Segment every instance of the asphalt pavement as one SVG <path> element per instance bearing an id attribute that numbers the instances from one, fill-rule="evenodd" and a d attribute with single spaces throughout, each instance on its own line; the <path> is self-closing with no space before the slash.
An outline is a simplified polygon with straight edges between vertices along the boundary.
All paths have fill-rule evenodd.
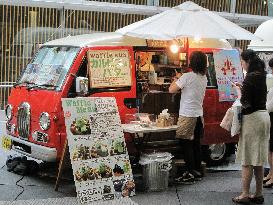
<path id="1" fill-rule="evenodd" d="M 138 191 L 135 196 L 130 199 L 126 199 L 122 201 L 95 203 L 96 202 L 90 204 L 104 205 L 127 204 L 133 205 L 137 204 L 142 205 L 230 205 L 234 203 L 230 199 L 240 193 L 241 185 L 240 171 L 233 171 L 238 169 L 241 167 L 232 163 L 221 167 L 212 168 L 208 169 L 208 173 L 203 179 L 203 180 L 192 185 L 181 185 L 177 186 L 173 185 L 169 186 L 168 190 L 161 192 L 142 192 Z M 21 205 L 60 204 L 69 205 L 79 204 L 76 198 L 75 186 L 71 176 L 65 175 L 60 184 L 59 190 L 54 192 L 55 179 L 54 174 L 35 176 L 21 176 L 7 171 L 5 164 L 7 155 L 15 153 L 11 152 L 6 152 L 0 148 L 0 205 Z M 264 190 L 265 205 L 273 205 L 273 189 Z M 5 131 L 4 113 L 0 111 L 0 141 Z M 254 180 L 251 186 L 253 192 L 254 184 Z M 142 186 L 142 184 L 138 184 L 138 186 Z"/>

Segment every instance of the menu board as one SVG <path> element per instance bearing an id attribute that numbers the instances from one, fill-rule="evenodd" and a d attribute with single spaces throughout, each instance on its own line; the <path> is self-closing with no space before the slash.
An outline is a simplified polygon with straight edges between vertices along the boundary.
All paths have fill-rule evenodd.
<path id="1" fill-rule="evenodd" d="M 125 49 L 119 50 L 88 50 L 88 62 L 90 81 L 90 87 L 93 88 L 118 87 L 131 86 L 132 82 L 131 75 L 131 71 L 130 58 L 129 51 Z"/>
<path id="2" fill-rule="evenodd" d="M 68 140 L 69 149 L 77 195 L 81 203 L 86 203 L 98 200 L 111 200 L 134 195 L 135 193 L 135 184 L 133 178 L 132 171 L 126 146 L 124 139 L 124 135 L 115 98 L 97 98 L 91 97 L 83 98 L 63 98 L 62 103 L 65 119 L 66 129 Z"/>
<path id="3" fill-rule="evenodd" d="M 148 47 L 157 48 L 167 48 L 174 43 L 174 41 L 168 40 L 156 40 L 148 39 L 146 40 Z M 176 39 L 175 42 L 180 48 L 180 49 L 184 49 L 186 48 L 186 44 L 187 40 L 186 38 L 179 38 L 181 39 Z"/>
<path id="4" fill-rule="evenodd" d="M 217 83 L 218 87 L 219 97 L 219 101 L 235 101 L 238 96 L 238 92 L 237 94 L 236 87 L 232 84 L 236 82 L 241 83 L 242 83 L 243 79 L 243 73 L 240 61 L 239 53 L 236 49 L 233 49 L 229 50 L 225 50 L 215 51 L 213 52 L 215 67 Z"/>

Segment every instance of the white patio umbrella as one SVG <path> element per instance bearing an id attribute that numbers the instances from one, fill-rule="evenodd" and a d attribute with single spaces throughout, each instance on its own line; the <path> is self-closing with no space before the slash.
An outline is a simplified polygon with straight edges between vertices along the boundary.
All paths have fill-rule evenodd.
<path id="1" fill-rule="evenodd" d="M 116 32 L 126 35 L 136 37 L 148 39 L 159 40 L 169 40 L 176 39 L 184 37 L 203 38 L 231 39 L 244 40 L 260 39 L 250 32 L 244 29 L 232 22 L 188 0 L 187 2 L 163 12 L 119 29 Z"/>

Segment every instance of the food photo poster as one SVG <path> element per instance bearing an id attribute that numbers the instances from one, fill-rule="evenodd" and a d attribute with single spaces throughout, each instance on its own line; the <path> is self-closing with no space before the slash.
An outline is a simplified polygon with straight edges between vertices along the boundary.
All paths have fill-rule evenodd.
<path id="1" fill-rule="evenodd" d="M 115 98 L 109 97 L 104 98 L 90 97 L 81 97 L 79 98 L 62 98 L 62 104 L 64 113 L 70 156 L 78 199 L 82 203 L 86 203 L 99 200 L 112 200 L 135 195 L 135 184 L 133 178 L 132 171 L 120 119 Z"/>

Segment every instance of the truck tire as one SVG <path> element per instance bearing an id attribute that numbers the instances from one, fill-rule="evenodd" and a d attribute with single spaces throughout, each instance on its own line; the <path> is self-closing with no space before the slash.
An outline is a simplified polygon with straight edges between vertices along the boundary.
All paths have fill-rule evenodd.
<path id="1" fill-rule="evenodd" d="M 223 162 L 225 162 L 230 152 L 229 151 L 229 146 L 226 145 L 228 144 L 222 143 L 220 144 L 203 145 L 202 148 L 203 159 L 207 164 L 209 166 L 217 166 L 223 164 Z"/>

